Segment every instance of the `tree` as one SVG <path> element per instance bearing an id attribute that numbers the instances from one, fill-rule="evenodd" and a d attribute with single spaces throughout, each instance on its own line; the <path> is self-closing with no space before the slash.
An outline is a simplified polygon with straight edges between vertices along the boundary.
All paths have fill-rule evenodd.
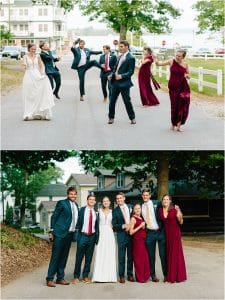
<path id="1" fill-rule="evenodd" d="M 24 223 L 25 209 L 29 207 L 31 209 L 35 193 L 45 184 L 49 182 L 53 179 L 59 178 L 61 174 L 57 168 L 55 168 L 54 160 L 59 161 L 63 161 L 68 158 L 75 155 L 75 151 L 2 151 L 1 156 L 1 166 L 2 170 L 1 174 L 2 188 L 2 201 L 4 201 L 4 196 L 3 191 L 7 190 L 15 192 L 16 203 L 15 205 L 20 207 L 21 213 L 21 222 Z"/>
<path id="2" fill-rule="evenodd" d="M 169 179 L 195 181 L 199 189 L 204 188 L 208 191 L 217 191 L 219 197 L 223 195 L 224 188 L 223 179 L 224 157 L 224 153 L 220 151 L 141 151 L 83 151 L 79 153 L 80 159 L 86 171 L 92 172 L 97 168 L 113 169 L 117 167 L 127 167 L 135 164 L 137 166 L 136 171 L 133 177 L 134 181 L 133 188 L 140 188 L 141 183 L 146 176 L 151 174 L 156 176 L 157 180 L 157 195 L 158 199 L 162 198 L 163 194 L 168 193 L 168 187 Z"/>
<path id="3" fill-rule="evenodd" d="M 8 41 L 12 39 L 13 35 L 10 31 L 5 28 L 5 26 L 1 25 L 0 27 L 0 31 L 1 41 L 5 41 L 6 40 Z"/>
<path id="4" fill-rule="evenodd" d="M 208 30 L 213 32 L 220 31 L 223 27 L 224 29 L 225 19 L 225 14 L 224 1 L 220 0 L 200 0 L 195 4 L 192 7 L 198 11 L 198 15 L 196 19 L 198 21 L 199 33 L 201 33 Z"/>
<path id="5" fill-rule="evenodd" d="M 66 10 L 64 11 L 69 11 L 73 9 L 74 5 L 74 0 L 60 0 L 59 3 L 60 3 L 60 7 L 64 8 Z M 32 0 L 33 4 L 39 4 L 39 3 L 48 5 L 50 2 L 50 0 Z"/>
<path id="6" fill-rule="evenodd" d="M 81 0 L 75 0 L 75 2 L 83 13 L 84 15 L 89 16 L 90 21 L 97 19 L 108 24 L 108 26 L 116 32 L 120 34 L 120 40 L 126 39 L 127 31 L 129 31 L 141 33 L 144 28 L 153 33 L 159 33 L 168 32 L 172 29 L 169 26 L 169 17 L 177 18 L 180 14 L 179 10 L 175 8 L 166 0 L 160 0 L 156 1 L 148 0 L 107 0 L 109 1 L 101 0 L 89 0 L 85 1 Z"/>

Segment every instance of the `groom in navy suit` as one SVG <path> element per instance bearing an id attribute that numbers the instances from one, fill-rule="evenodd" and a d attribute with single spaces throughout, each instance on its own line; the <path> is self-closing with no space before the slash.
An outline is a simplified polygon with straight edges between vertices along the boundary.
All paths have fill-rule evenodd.
<path id="1" fill-rule="evenodd" d="M 95 60 L 90 60 L 90 56 L 93 54 L 100 54 L 103 52 L 101 51 L 91 51 L 90 49 L 86 48 L 85 47 L 85 41 L 78 38 L 75 42 L 73 47 L 71 47 L 71 50 L 74 56 L 74 59 L 71 68 L 75 70 L 77 70 L 79 78 L 80 84 L 79 83 L 80 93 L 80 100 L 84 102 L 84 97 L 85 93 L 84 84 L 85 74 L 87 70 L 94 66 L 100 68 L 101 68 L 99 63 Z M 79 47 L 75 46 L 79 43 Z"/>
<path id="2" fill-rule="evenodd" d="M 55 209 L 51 218 L 51 230 L 49 233 L 49 237 L 53 242 L 51 259 L 49 264 L 48 273 L 46 279 L 48 287 L 55 287 L 54 276 L 57 275 L 56 284 L 67 285 L 70 283 L 64 280 L 64 274 L 65 276 L 64 269 L 65 269 L 71 245 L 71 242 L 76 240 L 76 226 L 78 219 L 78 206 L 76 202 L 77 190 L 73 187 L 69 187 L 67 190 L 67 197 L 65 200 L 61 200 L 57 202 Z"/>
<path id="3" fill-rule="evenodd" d="M 134 282 L 133 271 L 132 247 L 132 238 L 129 234 L 129 227 L 131 210 L 131 206 L 125 204 L 125 196 L 121 191 L 116 195 L 116 199 L 118 206 L 112 211 L 112 220 L 113 230 L 117 233 L 118 255 L 119 281 L 121 283 L 125 283 L 125 277 L 124 279 L 125 269 L 125 265 L 126 253 L 127 255 L 127 277 L 128 281 Z"/>
<path id="4" fill-rule="evenodd" d="M 49 48 L 49 44 L 46 42 L 41 42 L 39 46 L 41 50 L 40 56 L 42 60 L 45 67 L 45 72 L 47 75 L 50 81 L 52 88 L 54 91 L 53 93 L 57 99 L 61 99 L 60 98 L 58 94 L 61 84 L 61 76 L 59 70 L 55 64 L 55 62 L 59 61 L 59 58 L 54 58 Z M 55 89 L 54 86 L 54 80 L 55 82 Z"/>
<path id="5" fill-rule="evenodd" d="M 133 55 L 129 51 L 129 42 L 125 41 L 120 41 L 119 50 L 121 54 L 118 58 L 117 63 L 112 73 L 108 77 L 109 81 L 111 79 L 112 91 L 109 107 L 109 113 L 108 115 L 109 119 L 108 124 L 113 124 L 115 115 L 115 106 L 120 93 L 121 93 L 126 109 L 128 115 L 130 120 L 131 120 L 131 124 L 136 124 L 135 117 L 135 113 L 131 102 L 130 93 L 130 89 L 133 85 L 131 78 L 134 72 L 135 68 L 135 59 Z"/>
<path id="6" fill-rule="evenodd" d="M 102 92 L 103 92 L 104 100 L 102 101 L 107 101 L 107 91 L 106 87 L 108 82 L 109 98 L 110 100 L 111 95 L 111 81 L 108 80 L 108 77 L 113 70 L 114 70 L 117 60 L 116 56 L 114 54 L 110 53 L 110 46 L 106 45 L 104 45 L 103 48 L 103 53 L 100 57 L 100 58 L 99 62 L 102 68 L 100 73 Z"/>
<path id="7" fill-rule="evenodd" d="M 74 278 L 71 283 L 75 284 L 80 281 L 81 270 L 81 266 L 84 256 L 85 258 L 85 262 L 82 274 L 82 280 L 85 284 L 90 282 L 89 275 L 91 263 L 95 246 L 98 242 L 99 236 L 99 223 L 98 216 L 94 208 L 96 203 L 96 199 L 94 195 L 90 194 L 87 198 L 87 206 L 82 207 L 79 212 L 79 215 L 77 225 L 78 232 L 77 241 L 77 246 L 76 259 L 74 273 Z"/>

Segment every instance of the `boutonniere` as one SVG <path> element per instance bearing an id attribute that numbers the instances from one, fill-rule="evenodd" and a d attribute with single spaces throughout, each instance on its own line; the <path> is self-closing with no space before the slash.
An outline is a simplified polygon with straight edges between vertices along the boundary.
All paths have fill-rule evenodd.
<path id="1" fill-rule="evenodd" d="M 133 212 L 132 211 L 132 208 L 130 206 L 129 208 L 129 213 Z"/>
<path id="2" fill-rule="evenodd" d="M 157 204 L 155 204 L 153 205 L 154 209 L 155 211 L 157 207 Z"/>

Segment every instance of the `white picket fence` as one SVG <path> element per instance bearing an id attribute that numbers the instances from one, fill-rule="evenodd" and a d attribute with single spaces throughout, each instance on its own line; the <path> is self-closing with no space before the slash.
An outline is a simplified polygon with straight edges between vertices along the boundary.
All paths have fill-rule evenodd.
<path id="1" fill-rule="evenodd" d="M 209 53 L 205 54 L 197 53 L 188 53 L 187 57 L 193 59 L 202 59 L 206 60 L 211 59 L 220 59 L 224 60 L 225 59 L 225 55 L 223 54 L 213 54 Z"/>
<path id="2" fill-rule="evenodd" d="M 215 70 L 213 70 L 203 69 L 203 67 L 193 68 L 195 67 L 190 67 L 190 73 L 196 73 L 198 74 L 198 78 L 190 78 L 190 82 L 196 83 L 198 86 L 198 92 L 202 92 L 204 87 L 209 87 L 217 90 L 217 94 L 219 96 L 223 95 L 223 88 L 222 71 L 221 69 Z M 157 75 L 161 78 L 164 74 L 166 75 L 166 79 L 169 80 L 170 74 L 170 67 L 168 66 L 167 65 L 165 70 L 162 66 L 157 67 L 153 62 L 152 67 L 152 71 L 153 75 L 159 74 Z M 216 83 L 212 83 L 204 80 L 204 75 L 212 75 L 217 77 Z M 137 60 L 137 68 L 140 64 L 140 61 Z"/>

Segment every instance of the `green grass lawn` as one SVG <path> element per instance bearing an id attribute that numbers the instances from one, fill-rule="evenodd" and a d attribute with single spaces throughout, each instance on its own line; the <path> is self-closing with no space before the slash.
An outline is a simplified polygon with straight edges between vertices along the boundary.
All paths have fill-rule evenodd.
<path id="1" fill-rule="evenodd" d="M 16 87 L 21 85 L 24 72 L 21 66 L 21 61 L 19 61 L 12 59 L 4 59 L 2 60 L 1 61 L 0 71 L 1 81 L 1 91 L 3 95 L 7 94 L 9 91 Z"/>
<path id="2" fill-rule="evenodd" d="M 186 59 L 186 62 L 190 65 L 188 66 L 196 68 L 201 67 L 203 67 L 203 69 L 216 70 L 220 69 L 222 70 L 223 78 L 223 95 L 224 93 L 224 65 L 224 61 L 220 59 L 213 59 L 209 60 L 199 59 Z M 198 91 L 198 87 L 196 83 L 191 82 L 190 84 L 191 90 L 196 92 L 202 94 L 210 96 L 217 96 L 217 92 L 216 89 L 214 89 L 207 87 L 203 86 L 203 91 L 201 92 Z M 203 75 L 203 80 L 209 82 L 216 83 L 217 79 L 216 76 L 210 75 Z M 167 85 L 167 81 L 165 77 L 165 73 L 160 79 L 157 74 L 155 77 L 162 85 Z M 196 73 L 190 72 L 191 77 L 194 78 L 198 78 L 198 74 Z"/>

